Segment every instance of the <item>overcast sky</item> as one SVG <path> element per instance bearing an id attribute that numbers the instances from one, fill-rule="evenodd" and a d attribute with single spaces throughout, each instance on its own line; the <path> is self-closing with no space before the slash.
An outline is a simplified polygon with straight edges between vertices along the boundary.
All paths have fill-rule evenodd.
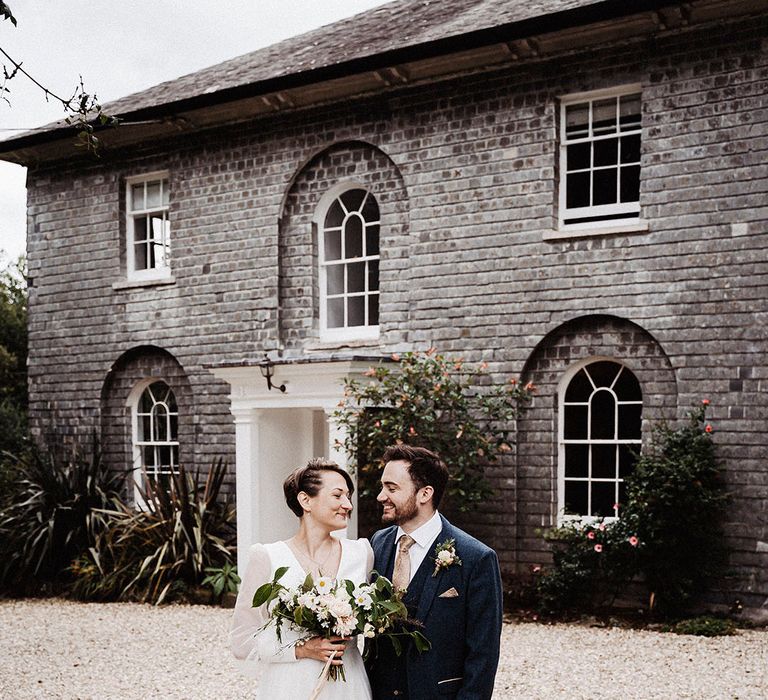
<path id="1" fill-rule="evenodd" d="M 81 74 L 88 92 L 95 92 L 102 103 L 271 44 L 382 4 L 385 0 L 180 0 L 6 0 L 18 22 L 17 28 L 7 21 L 0 21 L 0 46 L 47 88 L 63 96 L 71 96 Z M 5 251 L 2 263 L 25 251 L 26 168 L 0 161 L 0 249 Z M 0 140 L 22 131 L 63 117 L 62 105 L 49 101 L 21 75 L 8 83 L 10 106 L 0 101 Z M 0 55 L 0 64 L 9 63 Z"/>

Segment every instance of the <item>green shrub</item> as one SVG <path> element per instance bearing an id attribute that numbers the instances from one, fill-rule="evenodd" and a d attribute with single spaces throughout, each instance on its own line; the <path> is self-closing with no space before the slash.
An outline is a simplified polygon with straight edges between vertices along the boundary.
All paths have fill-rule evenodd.
<path id="1" fill-rule="evenodd" d="M 679 634 L 702 636 L 708 637 L 725 636 L 731 636 L 737 634 L 736 626 L 734 622 L 726 619 L 709 616 L 699 616 L 693 618 L 687 619 L 665 628 L 664 631 L 669 631 Z"/>
<path id="2" fill-rule="evenodd" d="M 11 460 L 10 490 L 4 495 L 0 511 L 0 583 L 4 589 L 13 592 L 35 591 L 43 582 L 65 583 L 70 562 L 92 545 L 99 533 L 100 524 L 93 514 L 95 509 L 106 507 L 117 494 L 123 478 L 110 472 L 102 462 L 95 438 L 88 454 L 75 447 L 70 450 L 30 448 Z"/>
<path id="3" fill-rule="evenodd" d="M 533 385 L 521 387 L 513 380 L 503 386 L 489 385 L 485 362 L 477 369 L 468 368 L 461 359 L 451 360 L 431 349 L 425 353 L 413 352 L 393 356 L 396 365 L 371 367 L 366 373 L 370 380 L 347 380 L 344 399 L 335 415 L 339 425 L 345 429 L 346 437 L 343 446 L 357 470 L 362 496 L 370 496 L 376 491 L 381 468 L 380 458 L 387 446 L 401 442 L 434 450 L 445 459 L 451 474 L 447 494 L 455 497 L 459 510 L 470 510 L 490 495 L 491 490 L 484 476 L 485 465 L 512 451 L 514 421 L 531 397 Z"/>
<path id="4" fill-rule="evenodd" d="M 704 401 L 700 407 L 690 413 L 688 424 L 674 430 L 665 424 L 656 429 L 650 448 L 640 457 L 628 482 L 628 501 L 621 517 L 633 524 L 643 545 L 639 567 L 651 595 L 651 608 L 662 616 L 679 616 L 706 586 L 707 581 L 721 572 L 726 558 L 723 533 L 723 518 L 728 498 L 716 459 L 711 427 L 706 421 L 705 413 L 708 402 Z"/>
<path id="5" fill-rule="evenodd" d="M 241 581 L 235 565 L 226 561 L 222 567 L 207 567 L 204 572 L 208 575 L 202 580 L 202 585 L 210 587 L 215 600 L 220 600 L 223 595 L 229 593 L 237 593 L 239 585 Z"/>
<path id="6" fill-rule="evenodd" d="M 207 569 L 224 567 L 232 563 L 235 535 L 235 510 L 227 499 L 220 499 L 221 489 L 226 472 L 226 464 L 220 459 L 213 464 L 202 483 L 199 470 L 193 476 L 182 468 L 168 479 L 167 487 L 157 485 L 145 475 L 146 488 L 141 492 L 145 507 L 138 509 L 114 498 L 110 508 L 103 509 L 97 514 L 102 524 L 95 546 L 73 564 L 73 572 L 76 578 L 73 591 L 77 597 L 102 600 L 121 599 L 148 601 L 158 604 L 174 597 L 188 588 L 202 585 Z"/>
<path id="7" fill-rule="evenodd" d="M 597 521 L 584 526 L 574 523 L 550 530 L 545 533 L 545 539 L 553 545 L 553 567 L 541 575 L 536 582 L 536 592 L 540 610 L 546 614 L 561 614 L 567 612 L 592 612 L 611 605 L 637 572 L 640 546 L 637 536 L 621 521 L 607 522 Z"/>
<path id="8" fill-rule="evenodd" d="M 555 528 L 543 535 L 553 546 L 553 566 L 541 574 L 536 584 L 539 606 L 543 612 L 588 611 L 610 603 L 637 577 L 649 588 L 649 608 L 661 617 L 678 617 L 705 587 L 708 579 L 721 571 L 725 556 L 723 545 L 722 522 L 727 498 L 717 465 L 711 427 L 705 420 L 707 401 L 690 413 L 688 424 L 675 429 L 663 424 L 655 430 L 649 448 L 639 459 L 631 476 L 627 478 L 627 503 L 621 507 L 619 521 Z"/>

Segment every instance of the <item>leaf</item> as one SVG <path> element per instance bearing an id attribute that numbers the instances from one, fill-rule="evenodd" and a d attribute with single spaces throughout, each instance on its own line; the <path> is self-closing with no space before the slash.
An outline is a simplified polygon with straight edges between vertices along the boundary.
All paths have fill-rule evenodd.
<path id="1" fill-rule="evenodd" d="M 269 600 L 273 592 L 273 583 L 265 583 L 257 589 L 253 597 L 252 606 L 255 607 L 260 607 Z"/>
<path id="2" fill-rule="evenodd" d="M 411 634 L 417 649 L 421 653 L 422 653 L 431 649 L 431 643 L 422 633 L 414 630 Z"/>
<path id="3" fill-rule="evenodd" d="M 389 638 L 391 641 L 396 654 L 399 657 L 402 653 L 402 643 L 398 637 L 394 635 L 390 635 Z"/>
<path id="4" fill-rule="evenodd" d="M 289 567 L 280 567 L 276 569 L 272 582 L 277 583 L 286 573 L 289 569 Z"/>

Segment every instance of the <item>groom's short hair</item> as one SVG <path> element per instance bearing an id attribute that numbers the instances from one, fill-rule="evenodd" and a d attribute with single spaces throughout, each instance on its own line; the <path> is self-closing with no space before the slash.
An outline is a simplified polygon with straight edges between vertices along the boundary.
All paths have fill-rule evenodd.
<path id="1" fill-rule="evenodd" d="M 398 444 L 387 447 L 382 458 L 385 464 L 390 461 L 403 461 L 408 463 L 408 472 L 417 489 L 430 485 L 433 489 L 433 496 L 432 500 L 434 508 L 438 508 L 443 496 L 449 477 L 447 467 L 437 454 L 425 448 L 411 446 L 403 444 Z"/>

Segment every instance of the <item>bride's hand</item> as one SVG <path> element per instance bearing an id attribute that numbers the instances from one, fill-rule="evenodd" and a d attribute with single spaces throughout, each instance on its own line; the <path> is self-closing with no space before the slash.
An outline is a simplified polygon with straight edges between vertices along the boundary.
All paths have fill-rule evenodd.
<path id="1" fill-rule="evenodd" d="M 346 643 L 350 638 L 335 637 L 328 639 L 320 637 L 314 637 L 307 640 L 303 645 L 295 647 L 295 655 L 297 659 L 306 658 L 311 658 L 326 663 L 333 652 L 337 652 L 332 661 L 332 665 L 342 665 L 342 656 L 346 648 Z"/>

